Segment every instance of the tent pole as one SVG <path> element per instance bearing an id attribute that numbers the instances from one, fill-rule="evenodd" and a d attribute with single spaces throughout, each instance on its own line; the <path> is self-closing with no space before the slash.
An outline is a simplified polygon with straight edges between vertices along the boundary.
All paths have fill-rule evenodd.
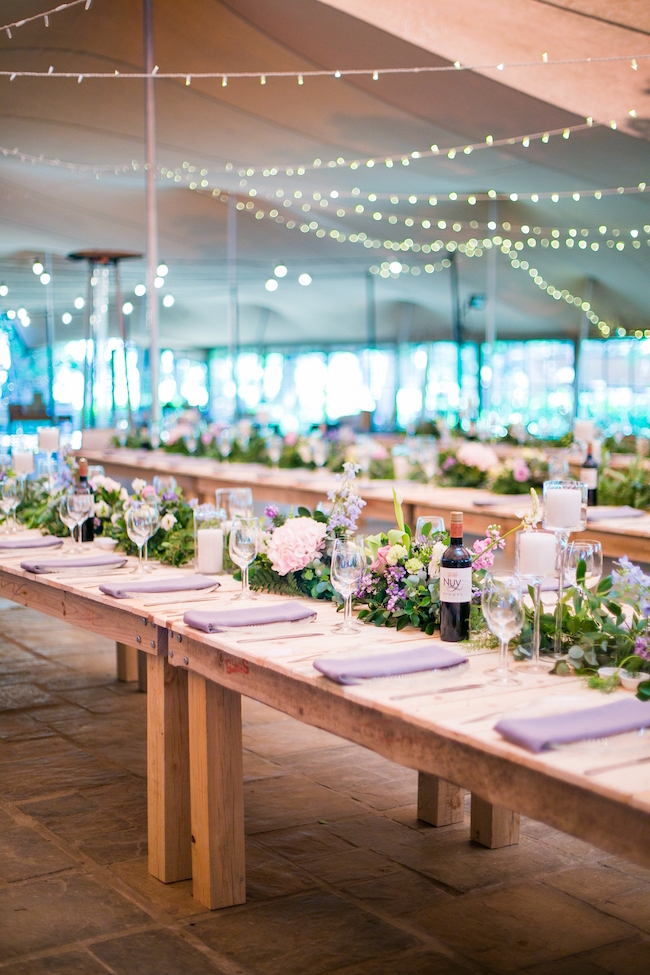
<path id="1" fill-rule="evenodd" d="M 579 331 L 575 346 L 574 377 L 574 393 L 573 418 L 577 418 L 579 405 L 578 401 L 582 344 L 589 336 L 590 321 L 587 317 L 587 313 L 581 309 L 580 316 Z M 594 278 L 590 277 L 587 279 L 584 291 L 585 295 L 585 301 L 591 304 L 595 283 Z"/>
<path id="2" fill-rule="evenodd" d="M 451 275 L 452 299 L 453 318 L 452 325 L 452 341 L 457 345 L 457 378 L 459 393 L 459 398 L 462 384 L 462 370 L 461 355 L 462 333 L 462 317 L 460 297 L 458 268 L 456 251 L 450 255 L 451 267 L 450 266 Z"/>
<path id="3" fill-rule="evenodd" d="M 83 401 L 81 415 L 81 431 L 85 430 L 88 390 L 88 377 L 89 373 L 88 364 L 89 345 L 91 330 L 90 318 L 92 313 L 92 290 L 91 279 L 93 275 L 93 262 L 89 261 L 87 267 L 87 283 L 84 322 L 84 330 L 85 346 L 83 366 Z M 91 411 L 92 409 L 92 400 L 91 402 Z"/>
<path id="4" fill-rule="evenodd" d="M 376 308 L 374 282 L 374 277 L 368 269 L 365 276 L 366 278 L 366 341 L 369 348 L 374 348 L 376 344 Z"/>
<path id="5" fill-rule="evenodd" d="M 157 441 L 160 422 L 160 410 L 158 390 L 159 380 L 159 341 L 157 289 L 154 284 L 158 263 L 158 228 L 156 190 L 156 141 L 154 79 L 152 75 L 154 68 L 153 15 L 153 0 L 143 0 L 144 71 L 149 76 L 144 80 L 145 122 L 145 148 L 147 235 L 147 259 L 146 292 L 147 324 L 150 340 L 150 366 L 152 402 L 151 409 L 152 440 Z"/>
<path id="6" fill-rule="evenodd" d="M 119 265 L 119 260 L 115 259 L 114 265 L 116 296 L 117 314 L 119 327 L 123 345 L 123 351 L 128 414 L 129 422 L 129 428 L 133 430 L 133 422 L 129 383 L 127 357 L 127 345 L 126 324 L 123 310 L 122 293 Z"/>
<path id="7" fill-rule="evenodd" d="M 494 245 L 487 253 L 487 268 L 485 348 L 484 352 L 490 356 L 490 368 L 497 336 L 496 319 L 497 285 L 497 249 Z M 479 381 L 479 396 L 484 398 L 481 408 L 491 408 L 491 392 L 492 378 L 485 389 Z M 488 221 L 497 223 L 497 200 L 491 200 L 488 206 Z"/>
<path id="8" fill-rule="evenodd" d="M 53 392 L 54 380 L 53 357 L 55 334 L 54 302 L 53 297 L 52 264 L 52 256 L 51 252 L 47 252 L 45 256 L 45 267 L 49 276 L 49 280 L 46 286 L 46 330 L 47 352 L 48 386 L 48 410 L 51 418 L 54 419 L 54 396 Z"/>
<path id="9" fill-rule="evenodd" d="M 227 214 L 227 262 L 228 284 L 228 342 L 233 371 L 233 378 L 236 387 L 235 396 L 235 418 L 239 419 L 239 396 L 237 384 L 236 368 L 239 343 L 238 301 L 237 276 L 237 223 L 236 196 L 230 196 L 228 201 Z"/>

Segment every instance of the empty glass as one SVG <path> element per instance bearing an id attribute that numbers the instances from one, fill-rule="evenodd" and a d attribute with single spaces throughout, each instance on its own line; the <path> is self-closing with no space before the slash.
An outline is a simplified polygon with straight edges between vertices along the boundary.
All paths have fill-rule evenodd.
<path id="1" fill-rule="evenodd" d="M 367 563 L 363 538 L 338 538 L 334 539 L 331 561 L 330 580 L 333 588 L 344 598 L 344 620 L 333 627 L 334 631 L 344 634 L 352 634 L 358 632 L 360 624 L 352 620 L 352 597 L 357 590 L 362 580 Z"/>
<path id="2" fill-rule="evenodd" d="M 426 539 L 434 535 L 439 532 L 445 532 L 444 518 L 440 517 L 427 515 L 418 517 L 416 524 L 415 535 L 415 540 L 422 544 L 422 539 Z"/>
<path id="3" fill-rule="evenodd" d="M 266 447 L 269 458 L 274 466 L 277 466 L 281 456 L 283 447 L 283 440 L 279 435 L 271 434 L 266 438 Z"/>
<path id="4" fill-rule="evenodd" d="M 241 568 L 242 588 L 241 592 L 235 595 L 232 599 L 250 600 L 255 598 L 250 591 L 248 568 L 255 558 L 258 552 L 260 536 L 259 525 L 255 518 L 242 518 L 234 521 L 230 531 L 229 540 L 229 551 L 232 561 Z"/>
<path id="5" fill-rule="evenodd" d="M 61 522 L 68 528 L 72 542 L 75 542 L 75 531 L 77 523 L 76 519 L 71 516 L 68 510 L 67 501 L 67 496 L 65 495 L 60 499 L 58 511 Z"/>
<path id="6" fill-rule="evenodd" d="M 585 589 L 594 590 L 601 578 L 603 569 L 603 555 L 601 542 L 597 540 L 584 539 L 579 541 L 572 541 L 569 545 L 567 553 L 565 569 L 565 578 L 572 586 L 576 585 L 579 562 L 584 561 L 586 566 L 584 585 Z"/>
<path id="7" fill-rule="evenodd" d="M 22 480 L 16 477 L 5 477 L 2 481 L 1 487 L 0 506 L 5 514 L 5 535 L 10 533 L 9 522 L 10 516 L 13 512 L 13 527 L 12 531 L 16 532 L 16 525 L 15 510 L 20 502 L 23 493 Z"/>
<path id="8" fill-rule="evenodd" d="M 133 501 L 125 514 L 125 524 L 129 538 L 138 548 L 138 566 L 133 570 L 133 574 L 142 575 L 144 571 L 142 559 L 143 547 L 152 533 L 152 529 L 154 516 L 152 507 L 144 501 Z"/>
<path id="9" fill-rule="evenodd" d="M 81 527 L 86 520 L 94 514 L 94 496 L 89 492 L 78 493 L 73 489 L 67 492 L 66 497 L 67 508 L 70 518 L 74 520 L 75 525 L 78 529 L 78 543 L 76 549 L 79 552 L 83 550 L 81 535 Z"/>
<path id="10" fill-rule="evenodd" d="M 508 673 L 508 643 L 523 630 L 524 614 L 521 585 L 515 573 L 501 572 L 486 575 L 481 600 L 482 611 L 489 630 L 499 639 L 499 662 L 497 667 L 486 672 L 494 675 L 488 683 L 503 686 L 521 684 L 519 680 Z"/>
<path id="11" fill-rule="evenodd" d="M 253 501 L 252 490 L 249 488 L 232 489 L 229 493 L 229 513 L 231 521 L 253 518 Z M 220 507 L 219 502 L 216 506 Z"/>
<path id="12" fill-rule="evenodd" d="M 144 547 L 144 560 L 143 571 L 148 573 L 154 571 L 148 562 L 148 542 L 156 533 L 160 526 L 161 516 L 160 509 L 157 498 L 155 499 L 146 499 L 144 503 L 150 507 L 152 513 L 151 522 L 151 530 Z"/>

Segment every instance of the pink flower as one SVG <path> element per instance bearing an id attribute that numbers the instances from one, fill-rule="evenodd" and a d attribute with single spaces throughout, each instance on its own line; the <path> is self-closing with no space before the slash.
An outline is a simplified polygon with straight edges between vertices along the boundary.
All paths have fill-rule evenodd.
<path id="1" fill-rule="evenodd" d="M 466 466 L 475 467 L 486 473 L 489 469 L 498 465 L 498 456 L 491 446 L 477 442 L 465 442 L 459 446 L 456 456 L 458 461 Z"/>
<path id="2" fill-rule="evenodd" d="M 387 564 L 386 557 L 391 547 L 390 545 L 385 545 L 378 550 L 376 558 L 370 566 L 370 570 L 374 572 L 379 573 L 383 571 Z"/>
<path id="3" fill-rule="evenodd" d="M 286 520 L 285 524 L 275 529 L 268 543 L 267 553 L 273 568 L 279 575 L 283 576 L 290 572 L 303 569 L 312 561 L 323 547 L 327 525 L 310 518 L 300 517 Z"/>
<path id="4" fill-rule="evenodd" d="M 297 443 L 298 437 L 295 432 L 290 432 L 285 435 L 284 441 L 286 445 L 290 447 L 295 445 Z"/>
<path id="5" fill-rule="evenodd" d="M 487 538 L 483 539 L 477 539 L 473 544 L 473 551 L 480 556 L 472 564 L 472 568 L 476 570 L 491 568 L 494 562 L 494 550 L 485 551 L 491 543 L 490 539 Z"/>
<path id="6" fill-rule="evenodd" d="M 211 444 L 213 438 L 211 432 L 207 431 L 203 431 L 200 438 L 203 445 L 207 447 Z"/>
<path id="7" fill-rule="evenodd" d="M 531 472 L 525 461 L 521 458 L 516 458 L 513 462 L 513 479 L 519 483 L 522 483 L 528 480 L 531 476 Z"/>
<path id="8" fill-rule="evenodd" d="M 141 496 L 142 500 L 152 500 L 156 499 L 157 495 L 156 491 L 153 485 L 148 484 L 142 489 Z"/>

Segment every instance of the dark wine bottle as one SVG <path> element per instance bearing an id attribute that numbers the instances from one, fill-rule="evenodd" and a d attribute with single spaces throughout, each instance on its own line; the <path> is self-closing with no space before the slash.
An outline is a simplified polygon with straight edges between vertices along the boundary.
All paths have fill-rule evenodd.
<path id="1" fill-rule="evenodd" d="M 592 455 L 592 443 L 588 443 L 587 456 L 580 471 L 580 478 L 581 482 L 586 483 L 588 488 L 588 498 L 587 502 L 588 506 L 593 506 L 597 505 L 598 467 L 598 465 Z"/>
<path id="2" fill-rule="evenodd" d="M 463 512 L 451 511 L 450 544 L 442 555 L 440 570 L 440 639 L 446 642 L 458 642 L 469 638 L 470 618 L 470 608 L 472 593 L 471 553 L 463 545 Z"/>
<path id="3" fill-rule="evenodd" d="M 88 482 L 87 475 L 88 469 L 87 460 L 80 457 L 78 467 L 78 480 L 74 491 L 78 494 L 91 494 L 92 490 Z M 92 515 L 84 521 L 81 526 L 81 542 L 92 542 L 94 538 L 94 514 L 90 514 Z"/>

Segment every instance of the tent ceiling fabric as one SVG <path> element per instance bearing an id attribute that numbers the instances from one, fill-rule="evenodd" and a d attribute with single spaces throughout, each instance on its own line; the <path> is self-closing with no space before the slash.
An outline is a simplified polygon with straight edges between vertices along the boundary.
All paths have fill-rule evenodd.
<path id="1" fill-rule="evenodd" d="M 426 256 L 332 240 L 329 231 L 425 243 L 450 234 L 435 227 L 439 218 L 464 225 L 458 239 L 487 236 L 488 205 L 448 201 L 449 192 L 525 193 L 635 186 L 650 174 L 647 134 L 649 61 L 640 61 L 636 73 L 628 65 L 495 71 L 316 79 L 230 80 L 156 81 L 158 163 L 175 170 L 185 162 L 208 170 L 209 184 L 245 200 L 252 185 L 268 215 L 267 195 L 299 189 L 326 236 L 321 239 L 245 210 L 237 215 L 240 336 L 242 344 L 321 346 L 367 341 L 367 268 L 395 258 L 422 270 Z M 431 0 L 185 0 L 154 0 L 156 60 L 162 71 L 257 71 L 443 65 L 455 60 L 493 63 L 537 57 L 592 56 L 650 51 L 649 35 L 604 23 L 608 18 L 649 29 L 646 3 L 503 1 L 500 5 L 477 0 L 454 6 Z M 52 251 L 57 340 L 81 338 L 84 314 L 73 309 L 73 298 L 85 292 L 83 268 L 66 260 L 67 253 L 87 248 L 145 250 L 144 184 L 142 171 L 98 177 L 0 155 L 0 277 L 11 289 L 3 307 L 27 307 L 33 324 L 21 333 L 30 346 L 44 342 L 45 290 L 31 270 L 32 260 Z M 537 248 L 525 254 L 548 282 L 577 295 L 589 292 L 598 316 L 629 328 L 648 328 L 647 275 L 650 253 L 642 227 L 650 222 L 650 197 L 636 194 L 575 201 L 499 202 L 497 221 L 549 228 L 586 230 L 601 241 L 600 251 Z M 142 82 L 125 80 L 1 79 L 2 146 L 45 157 L 90 164 L 143 162 Z M 174 307 L 160 309 L 162 346 L 203 349 L 227 343 L 226 203 L 164 178 L 159 183 L 160 256 L 170 268 L 162 293 L 174 294 Z M 141 8 L 131 0 L 95 0 L 87 13 L 79 6 L 0 38 L 0 69 L 140 71 L 142 63 Z M 450 339 L 451 275 L 444 271 L 374 278 L 377 341 Z M 500 337 L 576 336 L 581 312 L 539 290 L 528 275 L 497 254 L 497 329 Z M 304 175 L 263 177 L 259 169 L 334 159 L 407 154 L 436 143 L 442 148 L 583 124 L 585 115 L 626 115 L 632 98 L 638 115 L 614 131 L 600 126 L 542 142 L 415 160 L 408 166 L 308 169 Z M 146 343 L 142 300 L 134 297 L 133 286 L 144 279 L 144 264 L 133 260 L 122 268 L 125 297 L 132 302 L 131 335 Z M 458 257 L 461 298 L 486 291 L 487 259 Z M 384 214 L 392 207 L 380 194 L 398 194 L 398 224 L 376 223 L 365 198 L 373 191 Z M 41 2 L 10 0 L 3 5 L 4 22 L 44 9 Z M 314 191 L 327 198 L 334 189 L 346 200 L 344 219 L 312 199 Z M 485 329 L 485 311 L 472 310 L 466 318 L 467 336 L 480 339 Z M 606 248 L 598 225 L 620 229 L 624 252 Z M 279 261 L 290 269 L 274 293 L 264 287 Z M 406 195 L 439 196 L 438 207 L 407 204 Z M 351 214 L 351 188 L 367 206 L 363 215 Z M 629 230 L 639 229 L 642 249 L 632 250 Z M 251 167 L 258 171 L 241 186 L 238 170 Z M 313 284 L 303 288 L 296 279 L 307 271 Z M 294 199 L 290 215 L 307 220 Z M 424 217 L 434 221 L 431 231 L 418 226 Z M 412 215 L 416 225 L 407 231 L 403 217 Z M 69 326 L 60 321 L 65 311 L 74 315 Z"/>

